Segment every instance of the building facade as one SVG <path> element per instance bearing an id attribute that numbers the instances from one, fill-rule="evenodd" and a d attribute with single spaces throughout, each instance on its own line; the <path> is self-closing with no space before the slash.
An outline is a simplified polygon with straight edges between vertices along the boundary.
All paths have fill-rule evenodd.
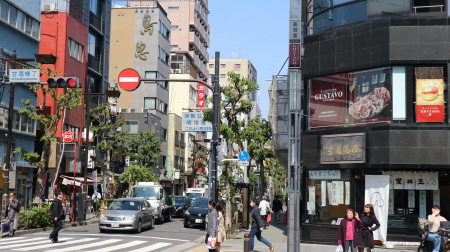
<path id="1" fill-rule="evenodd" d="M 337 240 L 338 224 L 348 207 L 363 214 L 365 202 L 387 210 L 386 220 L 381 216 L 387 235 L 382 241 L 403 241 L 416 240 L 418 218 L 426 218 L 432 205 L 441 205 L 441 216 L 450 216 L 450 205 L 448 199 L 450 137 L 448 133 L 449 115 L 447 85 L 450 57 L 448 53 L 449 39 L 449 18 L 445 1 L 389 1 L 319 1 L 313 3 L 313 13 L 305 20 L 308 25 L 308 33 L 304 40 L 304 56 L 302 62 L 302 71 L 304 82 L 303 111 L 307 116 L 303 117 L 302 156 L 303 165 L 302 188 L 301 215 L 303 240 L 326 243 Z M 374 188 L 381 188 L 384 194 L 368 196 Z"/>
<path id="2" fill-rule="evenodd" d="M 111 75 L 110 80 L 117 82 L 119 73 L 123 70 L 129 68 L 135 69 L 142 78 L 165 79 L 169 78 L 170 72 L 170 53 L 171 25 L 166 12 L 157 1 L 130 1 L 128 5 L 122 6 L 114 5 L 112 11 L 112 29 L 111 34 L 112 42 L 111 47 L 110 70 Z M 169 107 L 169 82 L 165 81 L 151 82 L 143 80 L 135 91 L 125 91 L 119 87 L 122 95 L 117 100 L 118 113 L 124 113 L 127 123 L 127 128 L 137 130 L 129 133 L 134 134 L 141 129 L 140 125 L 147 120 L 145 114 L 151 114 L 160 119 L 160 129 L 154 131 L 160 138 L 162 142 L 162 151 L 159 164 L 154 172 L 158 177 L 166 171 L 168 177 L 172 177 L 172 172 L 167 165 L 168 147 Z M 130 118 L 130 114 L 141 114 L 138 118 Z"/>
<path id="3" fill-rule="evenodd" d="M 7 70 L 15 68 L 20 69 L 30 67 L 36 67 L 35 62 L 29 62 L 25 64 L 19 63 L 15 64 L 10 60 L 15 52 L 17 58 L 34 58 L 34 54 L 39 54 L 40 31 L 41 27 L 40 8 L 40 1 L 33 1 L 31 4 L 26 1 L 9 1 L 1 0 L 0 5 L 0 44 L 0 80 L 4 81 L 4 74 L 8 74 Z M 12 130 L 11 161 L 12 165 L 9 172 L 9 190 L 14 191 L 22 205 L 26 207 L 32 199 L 33 192 L 32 188 L 26 186 L 26 182 L 35 184 L 36 171 L 36 167 L 20 159 L 20 153 L 13 153 L 14 149 L 19 147 L 23 148 L 28 152 L 33 152 L 35 149 L 34 143 L 36 138 L 36 121 L 18 113 L 19 110 L 26 106 L 20 101 L 30 99 L 32 104 L 36 101 L 31 94 L 29 87 L 23 84 L 15 84 L 13 123 Z M 5 85 L 1 91 L 0 106 L 0 154 L 1 164 L 4 165 L 7 147 L 6 140 L 8 112 L 9 106 L 9 95 L 10 85 Z M 3 190 L 4 179 L 1 179 L 0 186 Z M 3 177 L 5 171 L 1 170 L 0 173 Z"/>

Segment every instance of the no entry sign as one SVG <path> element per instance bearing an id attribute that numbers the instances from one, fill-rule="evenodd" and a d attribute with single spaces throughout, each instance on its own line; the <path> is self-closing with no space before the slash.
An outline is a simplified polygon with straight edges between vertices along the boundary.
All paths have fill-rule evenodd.
<path id="1" fill-rule="evenodd" d="M 140 78 L 139 74 L 136 70 L 129 68 L 124 70 L 119 74 L 118 81 L 118 83 L 121 88 L 127 91 L 132 91 L 136 89 L 139 86 L 140 82 Z"/>
<path id="2" fill-rule="evenodd" d="M 67 130 L 63 132 L 63 134 L 62 138 L 65 143 L 69 143 L 73 141 L 74 139 L 74 135 L 73 131 L 69 130 Z"/>

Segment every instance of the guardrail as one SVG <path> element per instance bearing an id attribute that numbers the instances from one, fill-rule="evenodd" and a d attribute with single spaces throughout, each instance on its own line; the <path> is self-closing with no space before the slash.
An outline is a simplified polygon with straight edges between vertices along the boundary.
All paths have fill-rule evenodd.
<path id="1" fill-rule="evenodd" d="M 414 13 L 417 13 L 417 9 L 430 8 L 428 9 L 435 8 L 440 8 L 440 12 L 443 12 L 443 9 L 444 5 L 432 5 L 430 6 L 417 6 L 413 7 L 414 11 Z"/>

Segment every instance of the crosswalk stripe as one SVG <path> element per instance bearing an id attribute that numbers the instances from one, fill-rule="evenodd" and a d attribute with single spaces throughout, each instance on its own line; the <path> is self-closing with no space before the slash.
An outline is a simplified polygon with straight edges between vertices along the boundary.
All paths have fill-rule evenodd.
<path id="1" fill-rule="evenodd" d="M 127 252 L 144 252 L 153 251 L 157 249 L 158 249 L 171 245 L 171 243 L 159 243 L 155 244 L 145 247 L 134 250 L 133 250 Z"/>
<path id="2" fill-rule="evenodd" d="M 49 240 L 48 239 L 48 244 L 40 245 L 36 246 L 28 247 L 13 249 L 14 250 L 28 251 L 30 250 L 45 249 L 50 247 L 65 246 L 71 244 L 79 243 L 83 243 L 94 240 L 97 240 L 97 238 L 87 238 L 79 240 L 74 240 L 62 243 L 53 243 Z M 17 243 L 16 247 L 20 247 L 19 243 L 18 245 Z M 28 244 L 24 244 L 23 246 L 28 246 Z M 60 251 L 60 249 L 55 250 L 58 251 Z"/>
<path id="3" fill-rule="evenodd" d="M 24 239 L 27 237 L 10 237 L 6 238 L 3 239 L 5 240 L 0 241 L 0 245 L 2 242 L 3 241 L 3 242 L 7 241 L 10 242 L 8 241 L 13 241 L 14 239 L 14 241 L 22 239 Z"/>
<path id="4" fill-rule="evenodd" d="M 138 245 L 147 242 L 145 241 L 134 241 L 123 244 L 117 245 L 112 247 L 108 247 L 107 251 L 113 251 L 126 248 L 130 248 L 130 247 Z M 104 252 L 105 250 L 105 248 L 101 248 L 101 249 L 94 250 L 90 250 L 90 252 Z"/>
<path id="5" fill-rule="evenodd" d="M 28 242 L 31 240 L 34 240 L 32 239 L 25 241 L 21 241 L 23 242 L 22 244 L 17 242 L 16 242 L 13 244 L 8 245 L 4 246 L 5 245 L 1 244 L 1 249 L 14 248 L 20 247 L 23 243 L 23 246 L 26 246 L 37 245 L 47 243 L 51 243 L 51 242 L 48 238 L 44 238 L 37 241 Z M 63 239 L 60 240 L 63 241 L 74 239 L 72 238 L 65 238 Z M 34 250 L 34 246 L 33 247 Z"/>
<path id="6" fill-rule="evenodd" d="M 6 239 L 8 240 L 0 241 L 0 247 L 4 245 L 11 244 L 18 244 L 18 243 L 20 244 L 21 242 L 25 242 L 25 240 L 19 241 L 21 240 L 16 240 Z M 26 242 L 39 240 L 46 239 L 44 238 L 35 238 L 31 239 L 27 239 Z M 48 241 L 48 238 L 47 239 Z"/>
<path id="7" fill-rule="evenodd" d="M 64 250 L 65 252 L 68 251 L 79 251 L 83 249 L 95 247 L 113 243 L 123 241 L 120 239 L 108 239 L 110 240 L 99 241 L 101 242 L 90 243 L 78 246 L 70 247 L 65 247 Z M 52 251 L 62 251 L 59 249 L 55 249 L 57 250 L 49 250 Z M 65 244 L 67 244 L 66 242 Z"/>

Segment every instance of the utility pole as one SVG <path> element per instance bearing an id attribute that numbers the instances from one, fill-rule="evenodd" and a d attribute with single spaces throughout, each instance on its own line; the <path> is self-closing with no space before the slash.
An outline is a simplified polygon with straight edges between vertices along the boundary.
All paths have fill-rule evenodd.
<path id="1" fill-rule="evenodd" d="M 211 162 L 212 165 L 210 171 L 211 176 L 210 177 L 211 193 L 213 200 L 217 202 L 218 200 L 217 174 L 217 151 L 219 132 L 219 116 L 220 110 L 219 105 L 220 107 L 219 101 L 220 89 L 219 85 L 220 57 L 220 52 L 216 51 L 215 54 L 215 71 L 214 80 L 213 103 L 213 134 Z"/>

